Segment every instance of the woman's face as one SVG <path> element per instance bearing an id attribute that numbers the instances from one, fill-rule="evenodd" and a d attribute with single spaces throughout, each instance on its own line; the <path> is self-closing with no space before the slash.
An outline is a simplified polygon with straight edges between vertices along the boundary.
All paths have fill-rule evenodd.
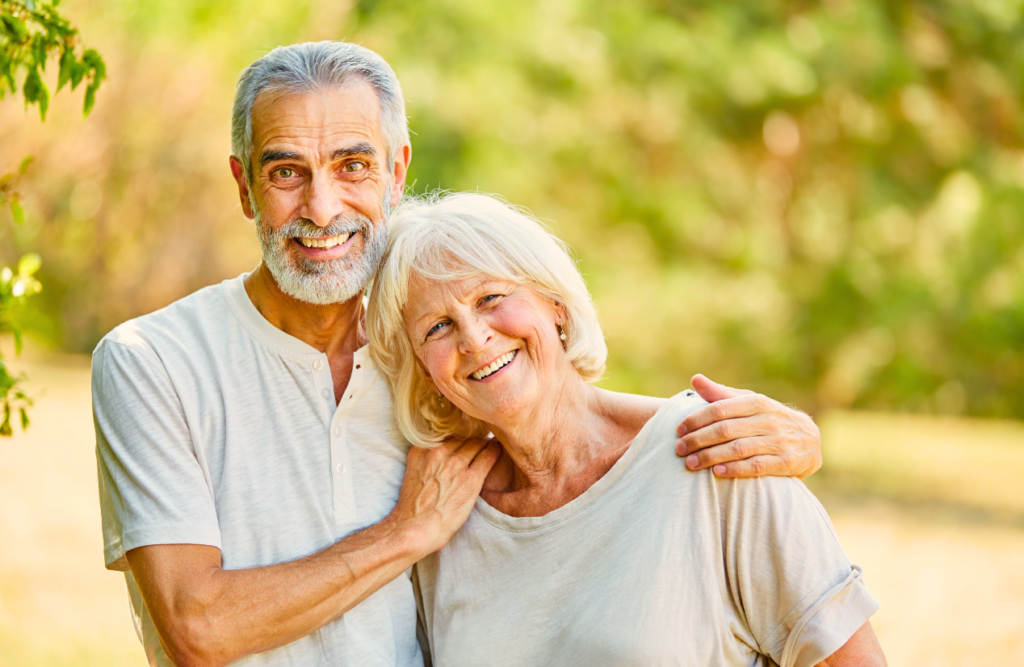
<path id="1" fill-rule="evenodd" d="M 564 321 L 563 312 L 550 300 L 529 287 L 485 276 L 444 283 L 427 280 L 415 274 L 410 284 L 409 298 L 405 310 L 406 332 L 429 377 L 440 392 L 465 413 L 490 424 L 501 424 L 503 418 L 528 409 L 559 385 L 559 375 L 569 370 L 573 372 L 559 338 L 558 324 Z"/>

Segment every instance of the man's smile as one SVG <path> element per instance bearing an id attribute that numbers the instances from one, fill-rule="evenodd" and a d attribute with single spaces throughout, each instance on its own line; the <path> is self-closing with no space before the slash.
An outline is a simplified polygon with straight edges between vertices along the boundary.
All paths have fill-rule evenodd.
<path id="1" fill-rule="evenodd" d="M 346 254 L 358 233 L 354 231 L 328 237 L 292 237 L 292 243 L 297 246 L 304 255 L 312 259 L 322 260 L 333 259 Z"/>

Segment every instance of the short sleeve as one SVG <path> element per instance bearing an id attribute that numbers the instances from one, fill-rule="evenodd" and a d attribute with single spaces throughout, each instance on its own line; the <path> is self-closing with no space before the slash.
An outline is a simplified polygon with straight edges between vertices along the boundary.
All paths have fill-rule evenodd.
<path id="1" fill-rule="evenodd" d="M 165 370 L 153 352 L 143 347 L 104 339 L 93 354 L 92 386 L 99 488 L 106 568 L 127 571 L 126 552 L 137 547 L 155 544 L 199 544 L 220 547 L 220 533 L 210 484 L 199 462 L 179 398 Z"/>
<path id="2" fill-rule="evenodd" d="M 861 569 L 848 560 L 839 543 L 831 523 L 819 502 L 801 482 L 788 478 L 765 477 L 754 479 L 715 481 L 721 506 L 722 534 L 729 588 L 761 653 L 769 656 L 782 667 L 812 667 L 840 649 L 879 607 L 864 585 Z"/>

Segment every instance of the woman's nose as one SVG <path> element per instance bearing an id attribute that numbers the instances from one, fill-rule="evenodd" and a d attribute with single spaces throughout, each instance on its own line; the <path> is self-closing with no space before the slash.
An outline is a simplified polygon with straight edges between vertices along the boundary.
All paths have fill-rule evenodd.
<path id="1" fill-rule="evenodd" d="M 467 354 L 473 354 L 485 349 L 492 336 L 490 328 L 484 323 L 477 320 L 461 322 L 459 329 L 461 333 L 460 344 L 460 352 Z"/>

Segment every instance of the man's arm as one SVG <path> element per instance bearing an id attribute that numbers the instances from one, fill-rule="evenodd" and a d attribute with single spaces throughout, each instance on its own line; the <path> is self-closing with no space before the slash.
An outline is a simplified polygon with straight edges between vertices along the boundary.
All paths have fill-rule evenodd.
<path id="1" fill-rule="evenodd" d="M 676 448 L 677 454 L 686 458 L 686 466 L 693 471 L 713 467 L 714 475 L 726 477 L 792 476 L 804 479 L 822 467 L 820 431 L 808 415 L 762 395 L 747 390 L 735 389 L 715 383 L 700 374 L 691 380 L 693 388 L 710 404 L 686 417 L 676 430 L 680 438 Z"/>
<path id="2" fill-rule="evenodd" d="M 883 651 L 870 623 L 866 622 L 840 649 L 819 664 L 815 667 L 888 667 Z"/>
<path id="3" fill-rule="evenodd" d="M 166 653 L 178 667 L 222 666 L 246 655 L 278 647 L 306 635 L 345 613 L 426 555 L 440 549 L 468 517 L 485 478 L 501 452 L 498 445 L 476 440 L 446 444 L 430 451 L 412 447 L 398 502 L 388 518 L 319 552 L 295 561 L 245 570 L 222 570 L 220 549 L 203 545 L 149 545 L 127 551 L 127 559 Z"/>

